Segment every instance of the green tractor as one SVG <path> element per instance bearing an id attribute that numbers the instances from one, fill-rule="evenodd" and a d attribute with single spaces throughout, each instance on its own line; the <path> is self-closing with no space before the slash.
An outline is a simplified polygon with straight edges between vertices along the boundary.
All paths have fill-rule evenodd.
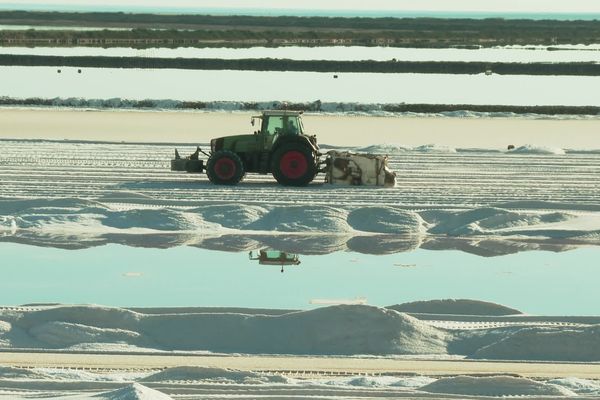
<path id="1" fill-rule="evenodd" d="M 176 149 L 176 157 L 171 163 L 171 170 L 193 172 L 206 172 L 209 179 L 212 183 L 224 185 L 235 185 L 243 179 L 246 173 L 272 174 L 280 184 L 288 186 L 303 186 L 312 182 L 319 170 L 321 153 L 317 144 L 316 136 L 309 136 L 305 134 L 301 118 L 302 112 L 284 110 L 280 111 L 265 111 L 259 116 L 252 117 L 252 125 L 256 125 L 256 120 L 260 120 L 260 129 L 251 134 L 230 136 L 212 139 L 210 155 L 199 148 L 189 158 L 181 158 Z M 208 157 L 206 163 L 198 158 L 200 151 Z"/>

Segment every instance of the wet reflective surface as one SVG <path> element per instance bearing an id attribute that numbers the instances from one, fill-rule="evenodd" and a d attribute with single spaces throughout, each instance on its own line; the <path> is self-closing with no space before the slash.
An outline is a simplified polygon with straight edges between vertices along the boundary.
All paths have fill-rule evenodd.
<path id="1" fill-rule="evenodd" d="M 37 247 L 50 247 L 69 250 L 77 250 L 116 244 L 139 248 L 167 249 L 183 246 L 226 252 L 246 252 L 266 248 L 274 249 L 282 252 L 306 255 L 322 255 L 345 251 L 364 254 L 378 255 L 410 252 L 418 249 L 441 250 L 456 250 L 484 257 L 492 257 L 532 251 L 562 252 L 598 243 L 587 239 L 520 238 L 514 237 L 507 238 L 490 236 L 456 237 L 429 235 L 425 236 L 417 235 L 374 234 L 366 236 L 345 234 L 303 234 L 281 233 L 276 235 L 251 233 L 208 236 L 191 233 L 90 233 L 86 235 L 64 232 L 43 232 L 32 230 L 17 230 L 13 232 L 5 231 L 0 238 L 0 243 L 14 243 L 31 245 Z"/>
<path id="2" fill-rule="evenodd" d="M 346 251 L 329 254 L 287 254 L 301 262 L 295 265 L 265 264 L 249 259 L 248 250 L 225 252 L 186 246 L 165 249 L 132 247 L 114 244 L 78 250 L 69 250 L 3 242 L 0 249 L 3 278 L 0 282 L 0 305 L 14 305 L 32 303 L 91 303 L 115 306 L 203 306 L 305 309 L 318 306 L 310 301 L 364 301 L 368 304 L 383 306 L 418 300 L 449 298 L 468 298 L 495 302 L 516 308 L 526 313 L 552 315 L 596 315 L 600 294 L 597 290 L 599 247 L 582 247 L 559 253 L 538 250 L 494 257 L 484 257 L 455 250 L 413 249 L 398 253 L 375 255 Z M 256 247 L 254 253 L 259 249 L 274 251 L 273 247 Z"/>
<path id="3" fill-rule="evenodd" d="M 526 105 L 538 104 L 543 105 L 596 106 L 600 103 L 596 95 L 600 90 L 600 78 L 589 76 L 564 76 L 484 75 L 352 73 L 339 74 L 339 79 L 334 79 L 331 73 L 279 71 L 240 71 L 222 70 L 214 71 L 165 69 L 159 70 L 146 69 L 84 68 L 80 74 L 78 68 L 30 67 L 10 67 L 0 67 L 3 78 L 2 95 L 17 98 L 41 97 L 46 98 L 127 99 L 132 100 L 157 99 L 171 99 L 185 101 L 272 101 L 276 99 L 287 101 L 300 102 L 320 100 L 324 102 L 403 103 Z M 281 87 L 286 87 L 286 93 L 282 99 Z"/>
<path id="4" fill-rule="evenodd" d="M 475 50 L 454 48 L 442 49 L 388 47 L 365 47 L 359 46 L 305 47 L 294 46 L 276 47 L 228 48 L 216 47 L 198 48 L 190 47 L 166 48 L 149 48 L 145 49 L 118 47 L 105 48 L 97 47 L 0 47 L 0 54 L 21 54 L 75 56 L 115 56 L 119 57 L 198 58 L 240 59 L 273 58 L 299 60 L 339 60 L 352 61 L 365 60 L 388 61 L 394 59 L 406 61 L 443 61 L 466 62 L 600 62 L 600 47 L 596 45 L 555 45 L 550 52 L 546 46 L 519 46 L 484 48 Z M 31 27 L 0 26 L 0 29 L 27 29 Z M 102 28 L 76 28 L 86 30 L 99 30 Z"/>

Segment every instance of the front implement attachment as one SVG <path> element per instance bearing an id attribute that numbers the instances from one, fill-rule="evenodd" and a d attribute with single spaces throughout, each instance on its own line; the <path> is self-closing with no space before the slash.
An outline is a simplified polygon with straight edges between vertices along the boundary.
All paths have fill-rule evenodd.
<path id="1" fill-rule="evenodd" d="M 204 161 L 199 159 L 199 154 L 202 153 L 208 156 L 208 154 L 201 150 L 200 147 L 197 147 L 196 151 L 188 157 L 182 158 L 178 152 L 176 148 L 175 153 L 175 158 L 171 160 L 171 171 L 183 171 L 192 173 L 196 172 L 201 173 L 205 170 L 205 166 Z"/>

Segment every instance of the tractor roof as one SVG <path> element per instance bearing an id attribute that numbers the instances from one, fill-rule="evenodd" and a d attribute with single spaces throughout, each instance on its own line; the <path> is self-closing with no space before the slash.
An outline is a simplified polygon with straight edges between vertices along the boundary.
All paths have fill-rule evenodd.
<path id="1" fill-rule="evenodd" d="M 304 111 L 283 110 L 266 110 L 262 112 L 263 117 L 264 116 L 297 116 L 301 115 Z"/>

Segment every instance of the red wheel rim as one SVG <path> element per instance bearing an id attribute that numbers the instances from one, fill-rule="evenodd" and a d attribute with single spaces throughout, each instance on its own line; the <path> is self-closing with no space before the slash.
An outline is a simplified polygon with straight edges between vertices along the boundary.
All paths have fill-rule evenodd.
<path id="1" fill-rule="evenodd" d="M 226 180 L 230 179 L 235 175 L 236 171 L 236 167 L 235 163 L 233 159 L 226 157 L 218 159 L 215 163 L 214 171 L 218 178 L 222 180 Z"/>
<path id="2" fill-rule="evenodd" d="M 308 163 L 305 155 L 301 152 L 292 150 L 285 153 L 282 157 L 280 161 L 280 169 L 283 175 L 288 178 L 292 179 L 296 179 L 301 177 L 305 175 L 308 169 Z"/>

